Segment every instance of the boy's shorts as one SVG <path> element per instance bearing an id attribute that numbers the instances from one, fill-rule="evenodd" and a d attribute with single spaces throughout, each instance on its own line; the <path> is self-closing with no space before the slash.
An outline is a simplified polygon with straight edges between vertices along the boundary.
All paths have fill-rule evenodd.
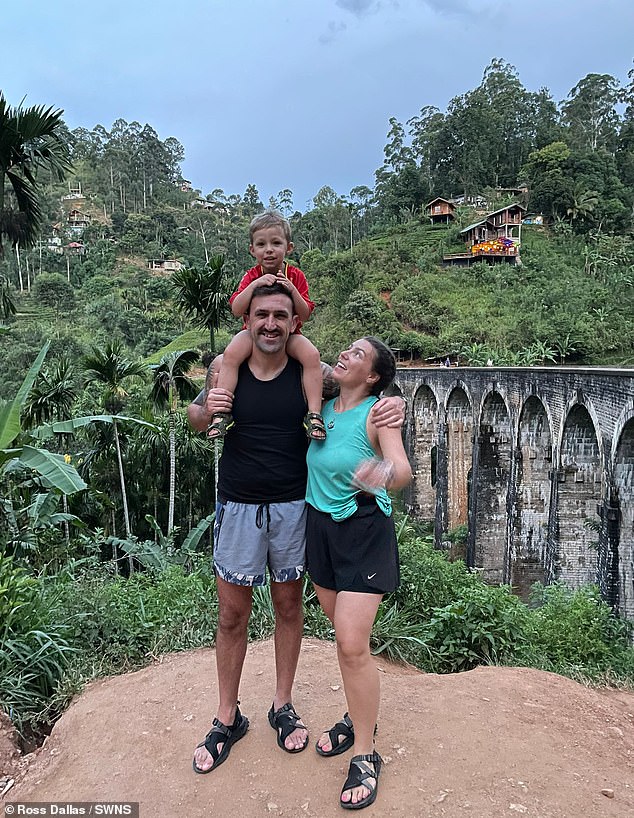
<path id="1" fill-rule="evenodd" d="M 352 516 L 342 521 L 335 522 L 330 514 L 318 511 L 309 505 L 307 525 L 307 551 L 306 560 L 309 576 L 315 584 L 330 590 L 380 594 L 391 592 L 398 587 L 400 580 L 398 549 L 393 517 L 386 517 L 374 500 L 363 498 L 364 502 Z"/>
<path id="2" fill-rule="evenodd" d="M 217 575 L 229 583 L 245 586 L 261 586 L 266 584 L 266 567 L 273 582 L 287 582 L 300 579 L 305 574 L 305 557 L 306 505 L 304 499 L 279 503 L 246 504 L 229 501 L 217 501 L 214 531 L 214 565 Z"/>

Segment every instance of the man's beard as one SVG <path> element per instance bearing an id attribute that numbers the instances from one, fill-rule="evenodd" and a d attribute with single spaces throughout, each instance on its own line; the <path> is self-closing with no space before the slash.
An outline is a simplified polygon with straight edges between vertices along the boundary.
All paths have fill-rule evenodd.
<path id="1" fill-rule="evenodd" d="M 283 349 L 286 345 L 287 338 L 284 338 L 283 334 L 279 333 L 277 335 L 268 337 L 262 333 L 258 333 L 253 336 L 253 341 L 256 347 L 265 354 L 274 354 Z"/>

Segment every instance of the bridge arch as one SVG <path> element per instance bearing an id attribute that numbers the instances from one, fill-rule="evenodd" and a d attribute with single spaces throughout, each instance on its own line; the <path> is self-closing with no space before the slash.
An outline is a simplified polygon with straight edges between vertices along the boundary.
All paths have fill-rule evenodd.
<path id="1" fill-rule="evenodd" d="M 613 461 L 613 500 L 614 524 L 618 557 L 618 586 L 620 590 L 619 609 L 626 618 L 634 620 L 634 410 L 619 431 Z M 613 521 L 608 520 L 608 526 Z"/>
<path id="2" fill-rule="evenodd" d="M 598 581 L 598 547 L 600 531 L 600 519 L 596 511 L 602 496 L 602 442 L 588 407 L 584 403 L 576 402 L 569 410 L 562 425 L 557 474 L 556 526 L 557 533 L 558 575 L 568 586 L 576 588 L 585 583 L 594 583 Z"/>
<path id="3" fill-rule="evenodd" d="M 525 400 L 520 410 L 514 456 L 514 498 L 511 517 L 510 570 L 509 580 L 517 594 L 526 601 L 529 597 L 531 585 L 535 582 L 546 582 L 546 561 L 551 490 L 553 435 L 548 409 L 538 395 L 531 394 Z"/>
<path id="4" fill-rule="evenodd" d="M 634 537 L 634 490 L 632 484 L 630 445 L 634 418 L 634 368 L 580 367 L 555 366 L 551 367 L 409 367 L 398 370 L 398 385 L 408 399 L 407 436 L 413 458 L 413 397 L 421 383 L 432 389 L 438 401 L 438 482 L 436 488 L 435 545 L 446 548 L 447 531 L 468 523 L 467 550 L 469 564 L 482 566 L 489 581 L 516 581 L 516 560 L 523 555 L 517 541 L 529 533 L 528 512 L 539 513 L 537 498 L 544 496 L 544 471 L 550 467 L 550 496 L 545 568 L 546 583 L 560 578 L 574 588 L 587 581 L 598 582 L 603 598 L 634 622 L 634 604 L 632 544 Z M 487 537 L 491 532 L 483 515 L 484 506 L 480 460 L 485 453 L 486 406 L 492 392 L 499 394 L 496 402 L 501 414 L 507 406 L 509 422 L 499 428 L 489 423 L 498 456 L 498 467 L 485 465 L 492 475 L 498 513 L 506 490 L 506 533 L 500 524 L 498 535 L 481 545 L 477 525 Z M 535 413 L 541 412 L 535 399 L 543 404 L 550 429 L 552 460 L 541 465 L 540 489 L 532 489 L 528 499 L 528 470 L 538 466 L 522 448 L 528 445 Z M 495 439 L 495 430 L 502 434 L 511 425 L 510 477 L 503 491 L 499 480 L 506 475 L 505 460 L 509 458 L 508 444 Z M 534 525 L 527 554 L 541 553 L 541 542 Z"/>
<path id="5" fill-rule="evenodd" d="M 625 427 L 632 418 L 634 418 L 634 400 L 629 400 L 617 418 L 615 423 L 611 449 L 611 461 L 614 462 L 617 450 L 620 443 L 622 433 Z"/>
<path id="6" fill-rule="evenodd" d="M 445 407 L 446 429 L 447 496 L 446 531 L 451 532 L 460 527 L 468 528 L 468 521 L 473 452 L 473 401 L 465 385 L 459 382 L 454 384 L 447 397 Z M 466 538 L 461 538 L 450 547 L 450 557 L 466 560 Z"/>
<path id="7" fill-rule="evenodd" d="M 436 488 L 438 472 L 438 400 L 433 390 L 428 385 L 420 385 L 414 396 L 412 416 L 413 420 L 412 433 L 414 445 L 413 455 L 411 464 L 414 476 L 411 493 L 412 507 L 419 518 L 426 521 L 434 520 L 436 512 Z"/>
<path id="8" fill-rule="evenodd" d="M 474 515 L 474 525 L 470 535 L 470 543 L 475 542 L 474 564 L 483 569 L 484 578 L 491 582 L 508 582 L 508 549 L 509 531 L 507 502 L 511 471 L 512 436 L 510 414 L 506 401 L 498 390 L 491 390 L 483 399 L 478 426 L 477 447 L 474 460 L 477 465 L 473 499 Z"/>
<path id="9" fill-rule="evenodd" d="M 600 419 L 596 410 L 591 401 L 580 392 L 578 390 L 569 400 L 565 406 L 562 416 L 562 420 L 559 432 L 559 438 L 555 454 L 559 456 L 561 455 L 565 430 L 565 424 L 576 406 L 580 406 L 584 408 L 588 414 L 592 424 L 599 449 L 599 457 L 602 464 L 604 463 L 604 453 L 603 438 L 600 431 L 601 427 Z M 559 459 L 557 465 L 561 467 L 561 462 Z"/>

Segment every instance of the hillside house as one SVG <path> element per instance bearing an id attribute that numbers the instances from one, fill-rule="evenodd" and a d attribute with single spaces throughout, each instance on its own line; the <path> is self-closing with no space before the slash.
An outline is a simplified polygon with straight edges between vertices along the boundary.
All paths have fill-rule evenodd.
<path id="1" fill-rule="evenodd" d="M 460 231 L 461 237 L 469 248 L 476 244 L 486 240 L 494 231 L 494 224 L 487 219 L 482 219 L 484 220 L 469 225 Z"/>
<path id="2" fill-rule="evenodd" d="M 190 207 L 194 208 L 198 207 L 209 210 L 212 210 L 214 207 L 213 203 L 202 197 L 197 197 L 190 203 Z"/>
<path id="3" fill-rule="evenodd" d="M 486 219 L 492 223 L 495 231 L 495 238 L 511 238 L 519 244 L 521 236 L 521 225 L 527 209 L 518 203 L 514 203 L 488 214 Z"/>
<path id="4" fill-rule="evenodd" d="M 487 205 L 487 199 L 483 196 L 479 194 L 462 194 L 451 198 L 450 201 L 456 206 L 468 206 L 477 209 L 485 208 Z"/>
<path id="5" fill-rule="evenodd" d="M 430 219 L 433 224 L 443 223 L 448 224 L 454 220 L 456 206 L 451 200 L 438 197 L 429 202 L 425 207 L 426 214 Z"/>
<path id="6" fill-rule="evenodd" d="M 482 221 L 471 224 L 459 232 L 469 249 L 476 243 L 502 238 L 510 239 L 519 246 L 521 238 L 521 225 L 527 210 L 521 205 L 515 203 L 488 214 Z"/>
<path id="7" fill-rule="evenodd" d="M 68 214 L 67 219 L 67 224 L 70 229 L 83 229 L 89 226 L 91 222 L 91 217 L 88 213 L 83 212 L 76 208 L 72 208 Z"/>
<path id="8" fill-rule="evenodd" d="M 527 185 L 519 185 L 521 186 L 504 188 L 500 187 L 495 188 L 494 194 L 497 199 L 500 199 L 507 196 L 515 199 L 525 201 L 528 197 L 529 190 Z"/>
<path id="9" fill-rule="evenodd" d="M 489 213 L 480 221 L 469 225 L 460 231 L 461 236 L 468 248 L 468 252 L 444 255 L 443 264 L 469 266 L 472 262 L 482 260 L 490 263 L 507 262 L 515 264 L 521 263 L 519 259 L 519 250 L 521 239 L 521 227 L 527 209 L 517 203 L 514 203 Z"/>
<path id="10" fill-rule="evenodd" d="M 148 262 L 148 266 L 150 270 L 171 273 L 169 272 L 180 271 L 184 266 L 180 261 L 172 259 L 150 259 Z"/>

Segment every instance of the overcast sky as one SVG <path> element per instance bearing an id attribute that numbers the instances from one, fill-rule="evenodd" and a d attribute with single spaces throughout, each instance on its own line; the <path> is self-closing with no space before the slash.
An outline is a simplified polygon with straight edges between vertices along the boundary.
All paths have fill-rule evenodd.
<path id="1" fill-rule="evenodd" d="M 173 135 L 185 148 L 184 176 L 205 194 L 216 188 L 241 195 L 249 183 L 255 183 L 264 202 L 284 187 L 293 190 L 295 207 L 303 211 L 320 187 L 327 184 L 343 195 L 357 185 L 374 186 L 374 171 L 381 165 L 390 116 L 404 122 L 428 104 L 444 110 L 452 97 L 477 87 L 490 60 L 498 56 L 514 65 L 528 90 L 548 87 L 558 102 L 588 73 L 608 73 L 625 83 L 634 55 L 634 0 L 285 0 L 17 0 L 3 5 L 0 35 L 0 87 L 11 104 L 44 104 L 62 108 L 68 127 L 110 127 L 117 118 L 151 124 L 162 140 Z"/>

